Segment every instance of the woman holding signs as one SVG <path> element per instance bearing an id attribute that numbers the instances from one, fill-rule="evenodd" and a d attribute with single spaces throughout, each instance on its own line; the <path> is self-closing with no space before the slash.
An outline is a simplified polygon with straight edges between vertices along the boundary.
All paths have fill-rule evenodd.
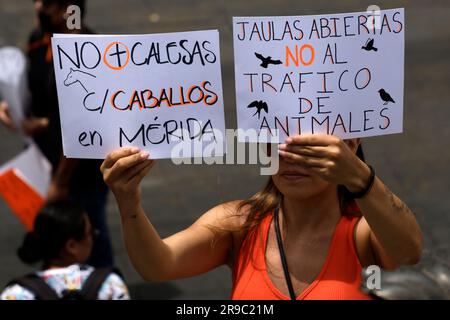
<path id="1" fill-rule="evenodd" d="M 162 240 L 143 211 L 140 199 L 140 182 L 153 166 L 154 161 L 149 160 L 149 154 L 134 148 L 121 149 L 110 153 L 101 166 L 104 178 L 116 197 L 120 210 L 125 242 L 132 264 L 145 280 L 161 281 L 199 275 L 226 263 L 233 271 L 232 299 L 328 299 L 366 299 L 371 298 L 359 290 L 362 266 L 377 265 L 384 268 L 393 269 L 402 265 L 418 263 L 422 248 L 422 234 L 414 215 L 406 205 L 386 187 L 363 160 L 359 139 L 342 140 L 330 135 L 302 135 L 290 137 L 280 147 L 280 167 L 278 173 L 272 176 L 265 188 L 249 199 L 221 204 L 204 213 L 191 227 Z"/>

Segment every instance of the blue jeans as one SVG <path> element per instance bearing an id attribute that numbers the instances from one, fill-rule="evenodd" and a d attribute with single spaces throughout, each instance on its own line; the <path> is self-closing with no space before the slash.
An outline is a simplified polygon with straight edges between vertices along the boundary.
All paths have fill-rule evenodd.
<path id="1" fill-rule="evenodd" d="M 93 247 L 92 252 L 87 264 L 97 268 L 102 267 L 109 267 L 114 265 L 114 261 L 112 247 L 106 217 L 106 206 L 108 193 L 108 189 L 106 186 L 98 190 L 86 192 L 87 191 L 74 190 L 70 192 L 70 199 L 83 208 L 89 217 L 93 228 L 96 232 L 93 241 Z"/>

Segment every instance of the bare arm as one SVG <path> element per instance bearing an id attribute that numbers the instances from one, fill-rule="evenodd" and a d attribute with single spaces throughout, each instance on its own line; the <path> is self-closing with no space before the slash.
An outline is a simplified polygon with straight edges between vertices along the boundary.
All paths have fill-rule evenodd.
<path id="1" fill-rule="evenodd" d="M 21 126 L 24 133 L 29 136 L 32 136 L 45 130 L 48 126 L 49 122 L 48 118 L 44 117 L 31 117 L 23 119 Z M 7 102 L 0 99 L 0 122 L 4 125 L 11 131 L 15 131 L 19 128 L 16 128 L 9 111 L 9 106 Z"/>
<path id="2" fill-rule="evenodd" d="M 382 183 L 380 179 L 375 178 L 374 184 L 368 195 L 356 201 L 362 212 L 363 216 L 357 228 L 356 235 L 356 241 L 358 252 L 363 264 L 371 264 L 377 262 L 386 268 L 395 268 L 402 265 L 415 263 L 420 259 L 422 247 L 422 234 L 414 215 L 409 208 Z M 352 192 L 357 192 L 361 190 L 367 185 L 370 174 L 369 167 L 354 154 L 359 143 L 359 139 L 352 139 L 345 142 L 333 136 L 315 135 L 306 135 L 289 138 L 286 145 L 282 145 L 280 154 L 286 161 L 298 164 L 306 168 L 313 174 L 338 185 L 344 185 Z"/>
<path id="3" fill-rule="evenodd" d="M 116 198 L 120 211 L 125 245 L 132 264 L 141 276 L 148 281 L 161 281 L 197 275 L 210 270 L 228 262 L 233 242 L 231 232 L 224 230 L 229 229 L 232 219 L 223 219 L 234 206 L 230 204 L 219 205 L 202 215 L 192 226 L 165 239 L 162 239 L 142 209 L 139 183 L 155 163 L 148 159 L 148 154 L 141 153 L 136 149 L 121 149 L 110 154 L 104 162 L 101 168 L 105 181 L 110 187 Z M 218 233 L 213 230 L 223 230 Z"/>
<path id="4" fill-rule="evenodd" d="M 0 122 L 2 122 L 9 130 L 14 131 L 15 129 L 14 125 L 10 116 L 8 103 L 0 98 Z"/>
<path id="5" fill-rule="evenodd" d="M 394 269 L 399 266 L 413 264 L 417 263 L 420 259 L 422 248 L 422 233 L 414 215 L 402 200 L 392 193 L 382 181 L 376 177 L 372 188 L 366 196 L 357 200 L 358 205 L 363 213 L 364 217 L 360 222 L 356 231 L 356 236 L 357 246 L 364 247 L 364 242 L 368 239 L 374 254 L 373 259 L 366 259 L 365 264 L 370 264 L 375 263 L 389 269 Z"/>

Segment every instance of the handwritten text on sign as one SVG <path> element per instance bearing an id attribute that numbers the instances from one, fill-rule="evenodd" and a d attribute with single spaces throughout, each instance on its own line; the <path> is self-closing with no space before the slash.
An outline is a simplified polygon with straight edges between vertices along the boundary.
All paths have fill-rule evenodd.
<path id="1" fill-rule="evenodd" d="M 260 134 L 259 141 L 263 141 L 277 129 L 282 139 L 288 135 L 311 133 L 333 134 L 343 138 L 352 138 L 397 133 L 402 132 L 404 63 L 404 9 L 384 10 L 377 17 L 366 12 L 317 16 L 267 17 L 237 17 L 233 18 L 238 124 L 239 129 L 256 129 Z M 239 141 L 253 140 L 240 134 Z"/>
<path id="2" fill-rule="evenodd" d="M 210 156 L 220 156 L 224 151 L 224 119 L 218 31 L 198 31 L 193 32 L 146 35 L 118 36 L 84 36 L 56 35 L 52 40 L 53 55 L 59 100 L 64 152 L 67 157 L 88 158 L 104 158 L 107 153 L 118 147 L 136 146 L 148 151 L 153 159 L 160 158 L 202 156 L 202 149 L 207 146 L 216 152 Z M 182 143 L 186 144 L 194 141 L 201 142 L 202 148 L 196 148 L 178 155 L 173 155 L 173 147 Z"/>

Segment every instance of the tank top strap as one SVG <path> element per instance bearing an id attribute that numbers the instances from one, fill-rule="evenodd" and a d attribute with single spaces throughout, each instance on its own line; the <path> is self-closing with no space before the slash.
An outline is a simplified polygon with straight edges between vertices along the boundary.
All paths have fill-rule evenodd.
<path id="1" fill-rule="evenodd" d="M 353 278 L 357 269 L 361 268 L 358 256 L 356 252 L 356 248 L 354 236 L 355 227 L 359 220 L 359 217 L 355 216 L 354 217 L 342 216 L 335 230 L 335 234 L 333 238 L 333 242 L 331 245 L 328 260 L 328 265 L 323 275 L 323 279 L 340 277 L 338 278 Z"/>
<path id="2" fill-rule="evenodd" d="M 238 279 L 247 267 L 251 264 L 252 268 L 259 271 L 265 270 L 265 251 L 267 238 L 273 216 L 273 211 L 265 216 L 258 225 L 248 231 L 241 245 L 233 270 L 233 282 Z"/>

